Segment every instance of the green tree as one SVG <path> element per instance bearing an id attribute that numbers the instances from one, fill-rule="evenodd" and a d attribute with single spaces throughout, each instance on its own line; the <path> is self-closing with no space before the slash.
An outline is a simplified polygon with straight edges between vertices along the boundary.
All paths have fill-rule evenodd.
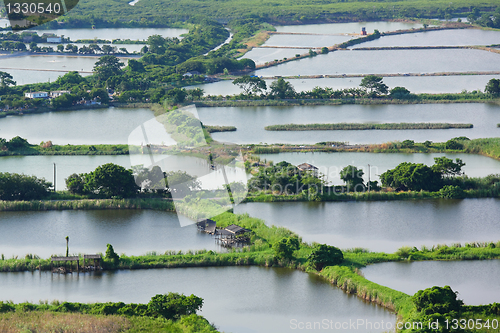
<path id="1" fill-rule="evenodd" d="M 105 254 L 105 259 L 111 262 L 114 267 L 115 267 L 118 265 L 119 261 L 119 255 L 115 252 L 113 247 L 112 245 L 108 243 L 107 246 L 107 248 Z"/>
<path id="2" fill-rule="evenodd" d="M 271 97 L 277 97 L 281 99 L 288 98 L 293 98 L 297 95 L 293 87 L 290 82 L 286 81 L 282 78 L 280 78 L 276 81 L 272 82 L 270 88 L 271 88 L 271 92 L 270 93 Z"/>
<path id="3" fill-rule="evenodd" d="M 388 87 L 382 82 L 383 78 L 378 76 L 372 75 L 368 75 L 363 78 L 360 84 L 361 87 L 367 90 L 367 91 L 370 96 L 376 97 L 382 94 L 386 94 L 388 90 Z"/>
<path id="4" fill-rule="evenodd" d="M 299 249 L 300 243 L 299 238 L 291 236 L 293 237 L 284 237 L 274 243 L 272 247 L 276 258 L 280 260 L 285 259 L 289 260 L 293 259 L 293 252 Z"/>
<path id="5" fill-rule="evenodd" d="M 340 174 L 340 178 L 354 191 L 359 190 L 357 189 L 364 190 L 365 187 L 363 177 L 364 173 L 363 170 L 351 165 L 348 165 L 341 170 Z"/>
<path id="6" fill-rule="evenodd" d="M 96 98 L 102 103 L 107 104 L 109 101 L 109 96 L 107 90 L 103 88 L 98 88 L 94 87 L 91 91 L 90 93 L 90 97 L 92 98 Z"/>
<path id="7" fill-rule="evenodd" d="M 65 179 L 66 187 L 70 193 L 75 194 L 84 194 L 85 192 L 84 186 L 85 184 L 86 174 L 78 174 L 74 173 L 69 176 L 69 177 Z"/>
<path id="8" fill-rule="evenodd" d="M 136 60 L 132 59 L 131 58 L 128 62 L 128 68 L 133 72 L 144 72 L 145 70 L 144 65 L 140 62 Z"/>
<path id="9" fill-rule="evenodd" d="M 189 93 L 192 97 L 194 99 L 200 99 L 203 95 L 204 94 L 204 90 L 200 88 L 190 89 Z"/>
<path id="10" fill-rule="evenodd" d="M 13 79 L 13 76 L 8 73 L 1 71 L 0 72 L 0 85 L 2 89 L 14 85 L 16 85 L 16 83 Z"/>
<path id="11" fill-rule="evenodd" d="M 188 296 L 181 294 L 171 292 L 167 294 L 158 294 L 151 298 L 150 302 L 148 304 L 148 310 L 153 316 L 165 318 L 171 320 L 176 320 L 183 316 L 194 314 L 203 307 L 203 299 L 192 294 Z"/>
<path id="12" fill-rule="evenodd" d="M 322 47 L 321 52 L 321 54 L 328 54 L 329 52 L 328 48 L 326 47 Z"/>
<path id="13" fill-rule="evenodd" d="M 341 250 L 336 247 L 324 244 L 320 244 L 315 246 L 312 251 L 308 257 L 307 262 L 318 271 L 322 270 L 326 266 L 332 266 L 341 264 L 344 258 Z"/>
<path id="14" fill-rule="evenodd" d="M 411 94 L 409 90 L 404 87 L 396 87 L 390 90 L 390 96 L 391 98 L 402 99 L 408 98 L 410 95 Z"/>
<path id="15" fill-rule="evenodd" d="M 139 189 L 132 174 L 132 171 L 126 169 L 121 166 L 111 163 L 107 163 L 97 168 L 86 176 L 86 181 L 84 185 L 84 190 L 89 193 L 94 193 L 104 197 L 111 197 L 115 196 L 128 197 L 134 195 Z"/>
<path id="16" fill-rule="evenodd" d="M 444 156 L 434 158 L 435 163 L 432 167 L 433 170 L 440 173 L 444 176 L 458 176 L 462 174 L 462 168 L 466 164 L 460 159 L 456 157 L 455 161 Z"/>
<path id="17" fill-rule="evenodd" d="M 119 75 L 122 73 L 121 67 L 125 65 L 115 56 L 111 55 L 104 55 L 96 62 L 94 66 L 93 71 L 99 81 L 105 81 L 111 77 Z"/>
<path id="18" fill-rule="evenodd" d="M 244 94 L 248 95 L 252 93 L 261 93 L 264 89 L 264 92 L 267 88 L 266 82 L 262 79 L 256 76 L 251 76 L 245 75 L 243 76 L 238 78 L 233 81 L 232 83 L 237 86 L 244 91 Z"/>
<path id="19" fill-rule="evenodd" d="M 456 297 L 458 293 L 453 291 L 449 286 L 440 287 L 436 286 L 423 290 L 419 290 L 412 298 L 413 301 L 418 311 L 424 314 L 428 315 L 437 313 L 442 314 L 446 314 L 453 311 L 460 312 L 463 302 Z"/>
<path id="20" fill-rule="evenodd" d="M 174 171 L 166 173 L 166 184 L 170 191 L 180 194 L 185 194 L 190 192 L 201 188 L 201 184 L 199 180 L 198 180 L 196 176 L 192 176 L 185 172 L 186 171 Z"/>
<path id="21" fill-rule="evenodd" d="M 29 142 L 25 139 L 19 136 L 15 136 L 17 137 L 12 138 L 6 145 L 9 150 L 15 150 L 24 149 L 30 147 L 30 146 Z"/>
<path id="22" fill-rule="evenodd" d="M 49 194 L 50 189 L 52 185 L 51 183 L 45 181 L 45 179 L 40 179 L 34 176 L 28 176 L 20 174 L 10 173 L 0 173 L 0 200 L 26 201 L 31 200 L 38 200 L 46 198 Z"/>
<path id="23" fill-rule="evenodd" d="M 464 148 L 463 144 L 459 142 L 459 141 L 455 139 L 450 139 L 452 140 L 448 140 L 445 144 L 445 148 L 447 149 L 454 150 L 461 150 Z"/>
<path id="24" fill-rule="evenodd" d="M 414 140 L 404 140 L 401 144 L 401 148 L 410 148 L 410 149 L 414 147 L 415 143 Z"/>
<path id="25" fill-rule="evenodd" d="M 165 43 L 166 43 L 166 39 L 159 35 L 151 35 L 153 36 L 149 36 L 147 40 L 147 44 L 149 45 L 149 52 L 157 54 L 164 54 L 166 50 Z"/>
<path id="26" fill-rule="evenodd" d="M 183 88 L 174 88 L 168 91 L 167 91 L 166 95 L 170 101 L 174 104 L 180 104 L 184 102 L 187 95 L 187 93 L 185 89 Z"/>
<path id="27" fill-rule="evenodd" d="M 405 190 L 409 190 L 418 191 L 422 190 L 429 191 L 438 191 L 442 186 L 441 173 L 435 171 L 431 168 L 423 164 L 418 164 L 407 162 L 403 162 L 394 169 L 388 170 L 379 176 L 383 186 L 395 188 L 400 191 Z"/>
<path id="28" fill-rule="evenodd" d="M 456 185 L 447 185 L 443 186 L 439 191 L 439 195 L 441 198 L 454 199 L 459 199 L 464 197 L 465 195 L 463 189 Z"/>
<path id="29" fill-rule="evenodd" d="M 490 79 L 487 84 L 485 88 L 485 93 L 495 96 L 496 96 L 500 95 L 500 79 Z"/>

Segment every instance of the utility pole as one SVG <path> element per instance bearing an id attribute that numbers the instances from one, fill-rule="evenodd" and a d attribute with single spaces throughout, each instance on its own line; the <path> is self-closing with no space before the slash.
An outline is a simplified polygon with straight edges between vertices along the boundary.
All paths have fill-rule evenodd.
<path id="1" fill-rule="evenodd" d="M 368 192 L 370 192 L 370 175 L 371 173 L 370 164 L 368 164 L 369 177 L 368 182 Z"/>
<path id="2" fill-rule="evenodd" d="M 53 174 L 54 190 L 54 194 L 56 191 L 56 165 L 57 164 L 53 163 Z"/>

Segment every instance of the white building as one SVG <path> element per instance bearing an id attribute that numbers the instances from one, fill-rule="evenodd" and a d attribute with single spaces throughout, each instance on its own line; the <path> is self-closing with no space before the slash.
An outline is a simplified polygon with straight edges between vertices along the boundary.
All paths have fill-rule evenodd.
<path id="1" fill-rule="evenodd" d="M 29 93 L 25 93 L 25 97 L 28 98 L 32 99 L 39 98 L 48 98 L 48 92 L 27 92 Z"/>
<path id="2" fill-rule="evenodd" d="M 52 91 L 50 92 L 50 96 L 51 98 L 55 98 L 60 96 L 64 94 L 69 94 L 70 92 L 71 91 L 62 90 L 60 91 Z"/>
<path id="3" fill-rule="evenodd" d="M 47 43 L 60 43 L 62 42 L 62 38 L 60 37 L 47 37 Z"/>

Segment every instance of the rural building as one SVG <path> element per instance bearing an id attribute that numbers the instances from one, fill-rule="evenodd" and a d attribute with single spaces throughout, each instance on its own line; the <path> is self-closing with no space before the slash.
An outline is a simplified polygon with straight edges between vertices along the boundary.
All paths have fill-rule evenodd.
<path id="1" fill-rule="evenodd" d="M 297 167 L 300 171 L 307 172 L 311 172 L 316 178 L 318 175 L 318 168 L 313 165 L 312 165 L 308 163 L 303 163 L 297 166 Z"/>
<path id="2" fill-rule="evenodd" d="M 39 98 L 48 98 L 48 92 L 27 92 L 29 93 L 25 93 L 25 97 L 28 98 L 32 99 Z"/>
<path id="3" fill-rule="evenodd" d="M 200 75 L 200 72 L 196 71 L 189 71 L 191 72 L 186 72 L 184 75 L 183 73 L 183 77 L 192 77 L 194 75 Z"/>
<path id="4" fill-rule="evenodd" d="M 215 234 L 216 230 L 216 222 L 210 219 L 201 219 L 203 220 L 198 220 L 196 223 L 197 226 L 200 231 L 203 231 L 209 234 Z"/>
<path id="5" fill-rule="evenodd" d="M 62 90 L 60 91 L 52 91 L 50 92 L 50 96 L 51 98 L 55 98 L 60 96 L 64 94 L 68 94 L 71 92 L 66 90 Z"/>
<path id="6" fill-rule="evenodd" d="M 61 43 L 62 41 L 62 36 L 58 36 L 54 34 L 50 33 L 44 33 L 42 36 L 42 38 L 46 38 L 47 43 Z"/>

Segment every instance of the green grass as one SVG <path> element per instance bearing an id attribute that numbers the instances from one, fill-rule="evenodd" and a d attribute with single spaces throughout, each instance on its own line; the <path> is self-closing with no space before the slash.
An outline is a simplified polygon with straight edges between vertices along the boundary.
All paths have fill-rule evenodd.
<path id="1" fill-rule="evenodd" d="M 115 209 L 150 209 L 170 211 L 174 211 L 175 207 L 171 201 L 160 199 L 83 199 L 81 200 L 69 200 L 45 201 L 41 200 L 33 201 L 0 201 L 0 211 L 35 211 L 58 210 L 92 210 Z"/>
<path id="2" fill-rule="evenodd" d="M 384 123 L 380 124 L 360 123 L 341 123 L 319 124 L 296 124 L 274 125 L 266 126 L 265 129 L 269 131 L 299 131 L 322 130 L 400 130 L 423 129 L 440 129 L 463 128 L 472 128 L 473 124 L 462 124 L 440 123 Z"/>
<path id="3" fill-rule="evenodd" d="M 235 126 L 204 126 L 208 133 L 222 132 L 235 131 L 237 130 Z"/>

